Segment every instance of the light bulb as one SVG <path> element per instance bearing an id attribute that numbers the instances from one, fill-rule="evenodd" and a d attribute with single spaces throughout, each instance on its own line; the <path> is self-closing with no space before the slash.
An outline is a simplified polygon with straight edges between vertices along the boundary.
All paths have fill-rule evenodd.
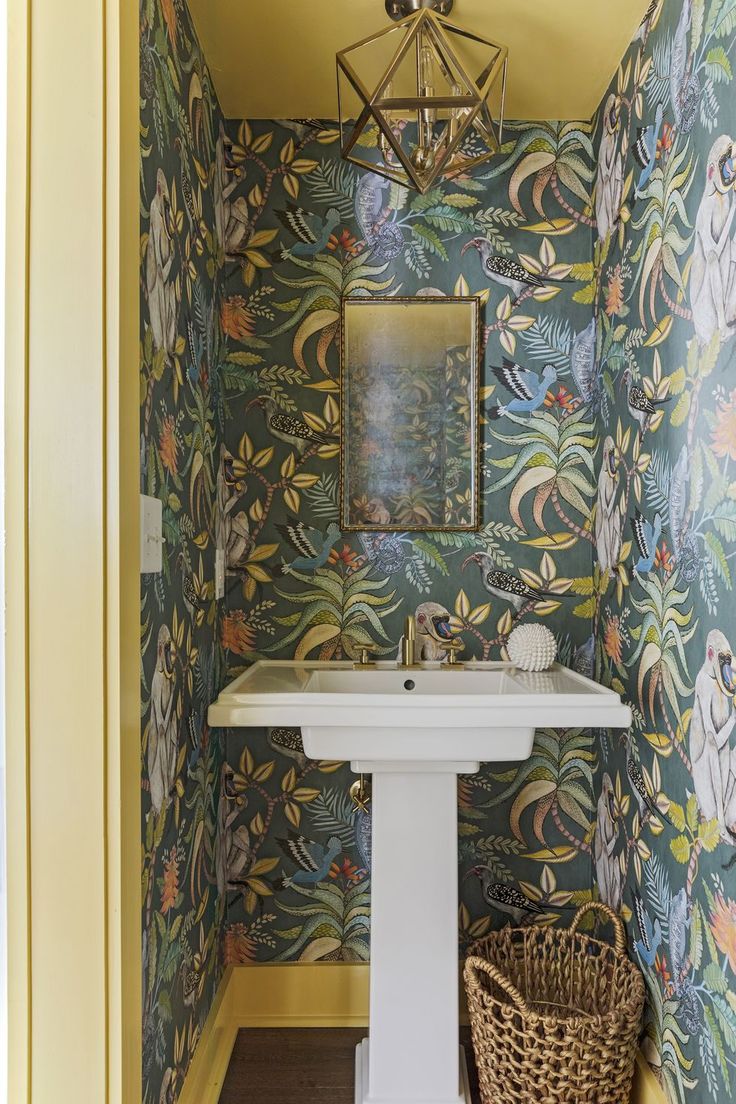
<path id="1" fill-rule="evenodd" d="M 412 161 L 416 168 L 429 167 L 430 163 L 434 164 L 434 156 L 432 149 L 434 135 L 433 130 L 437 117 L 436 109 L 428 108 L 421 108 L 418 113 L 418 147 L 412 156 Z M 432 84 L 433 62 L 433 51 L 427 44 L 420 48 L 418 58 L 418 89 L 420 98 L 432 98 L 435 94 L 435 90 Z"/>

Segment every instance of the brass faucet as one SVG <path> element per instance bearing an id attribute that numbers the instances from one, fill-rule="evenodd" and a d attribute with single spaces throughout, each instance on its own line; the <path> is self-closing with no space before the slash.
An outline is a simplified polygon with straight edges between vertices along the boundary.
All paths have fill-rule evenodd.
<path id="1" fill-rule="evenodd" d="M 400 669 L 412 669 L 419 666 L 416 659 L 416 624 L 414 616 L 410 615 L 406 619 L 404 634 L 402 641 L 401 652 L 401 659 L 398 665 Z"/>
<path id="2" fill-rule="evenodd" d="M 440 645 L 445 653 L 445 659 L 441 666 L 443 669 L 456 670 L 462 670 L 464 665 L 458 658 L 459 654 L 464 650 L 465 646 L 461 640 L 455 638 Z"/>
<path id="3" fill-rule="evenodd" d="M 377 649 L 376 645 L 369 644 L 360 646 L 360 658 L 352 663 L 355 670 L 362 670 L 376 668 L 376 663 L 372 656 L 376 653 Z"/>

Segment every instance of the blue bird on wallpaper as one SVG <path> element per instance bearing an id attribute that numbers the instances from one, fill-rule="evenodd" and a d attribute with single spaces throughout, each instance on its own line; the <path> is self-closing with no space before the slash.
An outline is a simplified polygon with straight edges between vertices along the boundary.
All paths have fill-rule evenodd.
<path id="1" fill-rule="evenodd" d="M 292 516 L 287 518 L 286 524 L 279 524 L 275 527 L 282 537 L 299 555 L 290 564 L 283 561 L 279 573 L 286 574 L 293 570 L 306 571 L 314 571 L 326 564 L 332 549 L 341 537 L 341 531 L 336 523 L 330 523 L 325 534 L 314 528 L 307 528 L 302 521 Z"/>
<path id="2" fill-rule="evenodd" d="M 662 518 L 658 512 L 655 516 L 654 524 L 650 523 L 637 508 L 635 516 L 631 521 L 632 529 L 634 534 L 636 547 L 639 553 L 639 558 L 634 567 L 634 573 L 640 576 L 648 574 L 652 570 L 658 544 L 662 534 Z"/>
<path id="3" fill-rule="evenodd" d="M 282 224 L 298 241 L 288 249 L 282 249 L 281 260 L 291 255 L 299 257 L 314 257 L 325 250 L 334 230 L 340 222 L 341 216 L 337 208 L 330 208 L 324 218 L 306 211 L 302 208 L 289 203 L 286 210 L 276 210 L 275 214 Z"/>
<path id="4" fill-rule="evenodd" d="M 509 413 L 523 413 L 537 411 L 543 404 L 550 388 L 557 380 L 557 371 L 553 364 L 545 364 L 541 376 L 536 373 L 521 366 L 508 358 L 504 358 L 502 367 L 492 366 L 492 370 L 497 379 L 514 396 L 509 402 L 489 408 L 486 413 L 487 418 L 495 420 Z"/>
<path id="5" fill-rule="evenodd" d="M 649 967 L 653 967 L 659 948 L 662 942 L 662 933 L 660 921 L 655 917 L 654 925 L 645 909 L 643 901 L 639 894 L 635 892 L 634 899 L 634 909 L 641 938 L 633 943 L 641 960 L 646 963 Z"/>
<path id="6" fill-rule="evenodd" d="M 655 122 L 645 127 L 638 128 L 636 141 L 632 148 L 633 155 L 641 170 L 634 194 L 635 201 L 643 197 L 644 190 L 650 179 L 657 161 L 658 145 L 664 118 L 663 105 L 660 101 L 656 109 Z"/>
<path id="7" fill-rule="evenodd" d="M 290 831 L 286 839 L 280 838 L 276 841 L 286 856 L 295 863 L 299 869 L 292 875 L 283 878 L 282 883 L 285 888 L 295 885 L 315 885 L 326 878 L 333 862 L 343 849 L 341 840 L 334 836 L 329 839 L 326 846 Z"/>

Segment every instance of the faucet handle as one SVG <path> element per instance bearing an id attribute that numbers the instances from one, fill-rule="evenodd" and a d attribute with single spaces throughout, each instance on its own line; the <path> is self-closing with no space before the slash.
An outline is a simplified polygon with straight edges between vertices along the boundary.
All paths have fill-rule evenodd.
<path id="1" fill-rule="evenodd" d="M 443 668 L 459 669 L 464 665 L 459 661 L 458 656 L 460 652 L 464 651 L 465 645 L 462 640 L 456 638 L 449 641 L 440 643 L 440 647 L 446 652 L 446 658 L 442 665 Z"/>
<path id="2" fill-rule="evenodd" d="M 360 659 L 353 663 L 353 669 L 361 669 L 375 667 L 377 663 L 369 657 L 378 652 L 378 646 L 371 644 L 360 646 Z"/>

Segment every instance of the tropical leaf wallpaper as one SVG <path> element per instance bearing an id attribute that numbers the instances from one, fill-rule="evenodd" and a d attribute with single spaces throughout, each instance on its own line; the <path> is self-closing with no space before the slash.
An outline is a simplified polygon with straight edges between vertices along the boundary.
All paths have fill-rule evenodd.
<path id="1" fill-rule="evenodd" d="M 598 895 L 623 911 L 651 996 L 645 1049 L 673 1101 L 730 1099 L 736 1059 L 736 781 L 732 573 L 736 550 L 736 249 L 732 66 L 736 0 L 654 0 L 593 123 L 511 123 L 500 158 L 421 197 L 342 162 L 334 125 L 312 121 L 224 121 L 183 0 L 143 0 L 141 7 L 141 465 L 141 489 L 163 501 L 166 543 L 163 575 L 142 577 L 142 803 L 145 1103 L 176 1100 L 224 963 L 368 960 L 370 942 L 371 816 L 351 803 L 346 765 L 306 760 L 297 730 L 209 732 L 205 709 L 224 683 L 257 658 L 348 659 L 368 643 L 395 658 L 407 615 L 415 615 L 423 659 L 439 658 L 443 641 L 458 635 L 471 656 L 500 658 L 513 625 L 542 619 L 556 633 L 562 661 L 615 687 L 635 711 L 632 733 L 539 732 L 529 762 L 460 779 L 460 949 L 510 917 L 489 905 L 494 882 L 520 889 L 526 903 L 512 918 L 565 924 L 575 906 Z M 339 525 L 339 311 L 342 296 L 481 295 L 484 315 L 482 382 L 482 529 L 472 534 L 409 531 L 427 512 L 421 494 L 353 503 L 372 528 L 398 514 L 407 532 L 342 534 Z M 215 549 L 226 556 L 226 601 L 214 601 Z M 397 840 L 397 859 L 414 879 L 428 856 L 404 854 Z M 419 420 L 410 432 L 425 447 L 427 432 Z"/>
<path id="2" fill-rule="evenodd" d="M 172 0 L 143 0 L 141 7 L 141 491 L 163 501 L 163 573 L 142 576 L 141 607 L 143 1043 L 143 1104 L 171 1104 L 177 1097 L 220 978 L 225 874 L 218 820 L 224 764 L 224 736 L 207 728 L 206 709 L 223 684 L 225 670 L 214 591 L 215 552 L 218 536 L 217 483 L 224 414 L 217 370 L 223 254 L 217 219 L 222 144 L 220 117 L 216 97 L 185 6 Z"/>
<path id="3" fill-rule="evenodd" d="M 598 892 L 629 915 L 631 948 L 647 979 L 651 1008 L 645 1049 L 673 1101 L 707 1102 L 733 1099 L 736 1083 L 736 757 L 732 742 L 736 683 L 730 642 L 736 637 L 733 584 L 736 561 L 736 249 L 734 210 L 736 104 L 733 81 L 736 4 L 731 0 L 662 0 L 653 3 L 602 104 L 596 186 L 596 271 L 601 285 L 596 303 L 599 371 L 598 414 L 602 444 L 598 467 L 594 628 L 600 678 L 623 694 L 635 712 L 632 732 L 602 735 L 598 755 L 595 855 Z"/>
<path id="4" fill-rule="evenodd" d="M 349 659 L 366 643 L 395 658 L 407 614 L 416 614 L 423 656 L 440 658 L 439 642 L 458 634 L 470 655 L 499 658 L 514 623 L 541 618 L 555 629 L 566 661 L 593 671 L 593 542 L 590 514 L 595 493 L 596 412 L 587 394 L 594 382 L 592 211 L 594 136 L 591 124 L 516 125 L 498 163 L 420 196 L 343 163 L 334 126 L 257 121 L 228 124 L 225 288 L 222 308 L 225 438 L 228 598 L 221 631 L 230 677 L 256 658 Z M 482 295 L 485 321 L 483 343 L 482 526 L 481 533 L 339 533 L 339 313 L 341 296 L 418 295 Z M 225 961 L 364 960 L 369 956 L 370 820 L 348 797 L 354 777 L 347 766 L 306 761 L 297 732 L 234 731 L 229 737 L 231 829 Z M 492 766 L 461 782 L 462 942 L 464 946 L 503 919 L 483 903 L 481 878 L 488 872 L 528 893 L 530 911 L 553 923 L 563 910 L 591 897 L 594 748 L 590 733 L 540 734 L 534 757 L 524 768 L 500 771 Z M 419 483 L 416 493 L 388 503 L 374 497 L 354 505 L 368 525 L 397 515 L 407 527 L 424 523 L 429 507 Z M 525 597 L 500 600 L 483 589 L 479 553 L 519 580 Z M 522 268 L 515 281 L 489 279 L 483 267 L 487 254 Z M 419 414 L 411 437 L 431 448 Z M 424 858 L 406 855 L 407 877 Z"/>

